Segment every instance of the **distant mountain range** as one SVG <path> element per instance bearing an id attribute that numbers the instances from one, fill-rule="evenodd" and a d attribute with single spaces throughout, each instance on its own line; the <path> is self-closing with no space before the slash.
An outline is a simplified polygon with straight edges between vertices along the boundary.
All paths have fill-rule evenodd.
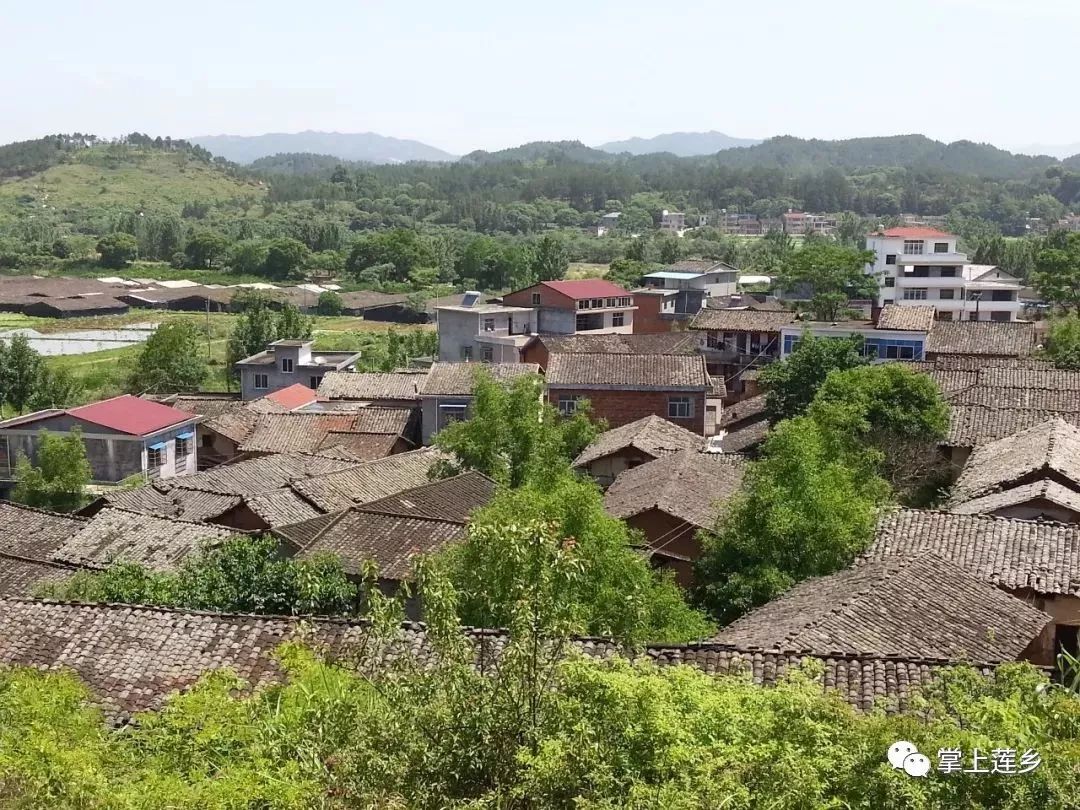
<path id="1" fill-rule="evenodd" d="M 435 147 L 413 140 L 395 138 L 372 133 L 342 133 L 305 131 L 297 133 L 272 133 L 254 136 L 217 135 L 192 137 L 187 140 L 208 150 L 213 154 L 241 164 L 249 164 L 261 158 L 284 153 L 309 153 L 332 156 L 342 160 L 382 164 L 415 161 L 443 162 L 457 160 L 456 156 Z"/>
<path id="2" fill-rule="evenodd" d="M 666 152 L 682 157 L 709 155 L 722 150 L 738 147 L 748 147 L 761 143 L 761 140 L 733 137 L 717 131 L 706 132 L 679 132 L 662 134 L 649 138 L 634 137 L 626 140 L 614 141 L 599 145 L 596 149 L 610 153 L 626 153 L 637 155 Z"/>
<path id="3" fill-rule="evenodd" d="M 1037 144 L 1032 144 L 1023 146 L 1015 147 L 1017 153 L 1029 155 L 1048 155 L 1063 160 L 1073 156 L 1080 155 L 1080 142 L 1077 143 L 1053 145 Z"/>

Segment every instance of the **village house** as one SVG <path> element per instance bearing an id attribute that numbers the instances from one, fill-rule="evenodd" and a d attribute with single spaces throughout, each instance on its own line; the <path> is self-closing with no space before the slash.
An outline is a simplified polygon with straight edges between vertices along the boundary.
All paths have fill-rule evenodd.
<path id="1" fill-rule="evenodd" d="M 732 394 L 737 395 L 743 391 L 740 375 L 745 371 L 758 369 L 779 358 L 781 353 L 781 329 L 796 323 L 797 315 L 792 311 L 762 310 L 747 308 L 722 309 L 706 308 L 694 317 L 688 327 L 701 336 L 701 349 L 710 373 L 723 378 Z"/>
<path id="2" fill-rule="evenodd" d="M 410 408 L 420 406 L 419 388 L 428 373 L 426 369 L 407 369 L 390 372 L 327 372 L 316 394 L 320 399 L 330 402 L 354 402 L 375 407 L 396 408 Z"/>
<path id="3" fill-rule="evenodd" d="M 634 332 L 634 296 L 621 287 L 603 279 L 581 279 L 543 282 L 506 294 L 502 302 L 505 306 L 536 310 L 535 329 L 539 334 L 573 334 L 583 332 L 596 333 L 609 332 L 630 334 Z"/>
<path id="4" fill-rule="evenodd" d="M 344 352 L 313 352 L 313 341 L 291 340 L 279 340 L 274 342 L 264 351 L 239 361 L 235 364 L 240 376 L 241 399 L 248 400 L 260 398 L 270 393 L 299 383 L 313 390 L 318 388 L 327 372 L 353 369 L 360 358 L 360 353 Z"/>
<path id="5" fill-rule="evenodd" d="M 910 360 L 924 360 L 929 335 L 936 327 L 934 308 L 929 306 L 900 307 L 894 304 L 887 304 L 880 312 L 877 322 L 867 321 L 839 321 L 834 323 L 811 321 L 803 321 L 780 328 L 781 344 L 780 358 L 785 359 L 793 352 L 804 334 L 809 333 L 815 337 L 828 338 L 845 338 L 856 336 L 862 338 L 862 353 L 871 359 Z"/>
<path id="6" fill-rule="evenodd" d="M 448 424 L 468 418 L 477 374 L 483 369 L 499 382 L 509 382 L 523 375 L 539 373 L 539 366 L 533 363 L 507 363 L 486 365 L 467 363 L 437 362 L 431 368 L 420 387 L 420 395 L 422 411 L 422 444 L 430 444 L 434 436 Z"/>
<path id="7" fill-rule="evenodd" d="M 363 407 L 346 411 L 265 413 L 257 416 L 250 432 L 238 449 L 247 456 L 275 453 L 304 453 L 367 461 L 413 449 L 419 438 L 420 409 Z"/>
<path id="8" fill-rule="evenodd" d="M 1054 621 L 1051 615 L 998 588 L 951 559 L 928 551 L 919 554 L 894 555 L 865 560 L 834 574 L 805 580 L 770 602 L 746 614 L 721 630 L 714 641 L 752 648 L 811 651 L 821 654 L 862 654 L 989 663 L 1025 660 L 1046 667 L 1054 662 Z"/>
<path id="9" fill-rule="evenodd" d="M 660 231 L 670 233 L 681 237 L 683 232 L 686 228 L 686 217 L 685 213 L 672 211 L 665 209 L 661 212 L 660 225 Z"/>
<path id="10" fill-rule="evenodd" d="M 621 473 L 604 495 L 604 506 L 608 513 L 623 520 L 644 537 L 644 549 L 654 566 L 674 571 L 676 580 L 684 588 L 693 584 L 693 564 L 702 554 L 702 545 L 697 533 L 714 529 L 718 518 L 727 502 L 741 487 L 744 468 L 743 457 L 689 449 L 666 455 Z"/>
<path id="11" fill-rule="evenodd" d="M 622 472 L 683 450 L 705 450 L 705 441 L 702 436 L 657 415 L 650 415 L 630 423 L 601 433 L 572 463 L 575 468 L 587 473 L 602 487 L 609 487 Z"/>
<path id="12" fill-rule="evenodd" d="M 539 336 L 532 341 L 524 354 L 525 362 L 534 362 L 546 370 L 550 356 L 556 354 L 671 354 L 697 355 L 699 339 L 696 334 L 684 332 L 665 332 L 661 334 L 589 334 L 558 336 Z"/>
<path id="13" fill-rule="evenodd" d="M 9 490 L 15 486 L 16 461 L 21 454 L 35 462 L 41 431 L 66 433 L 80 429 L 94 483 L 118 483 L 136 475 L 151 479 L 164 479 L 191 474 L 197 470 L 197 451 L 194 431 L 199 417 L 168 406 L 129 395 L 124 395 L 71 409 L 47 409 L 0 422 L 0 490 Z"/>
<path id="14" fill-rule="evenodd" d="M 1031 322 L 964 321 L 944 322 L 939 320 L 935 323 L 926 343 L 926 358 L 931 360 L 948 355 L 957 355 L 1004 358 L 1033 356 L 1037 347 L 1035 325 Z"/>
<path id="15" fill-rule="evenodd" d="M 766 411 L 767 395 L 763 393 L 739 401 L 724 407 L 720 427 L 717 434 L 723 453 L 752 453 L 764 440 L 770 427 Z"/>
<path id="16" fill-rule="evenodd" d="M 0 598 L 33 595 L 38 588 L 69 579 L 78 569 L 74 566 L 51 559 L 53 553 L 69 538 L 85 526 L 86 520 L 70 514 L 60 514 L 0 500 Z"/>
<path id="17" fill-rule="evenodd" d="M 734 267 L 723 262 L 710 260 L 683 260 L 660 270 L 644 275 L 641 283 L 647 288 L 673 290 L 683 293 L 697 293 L 697 295 L 684 297 L 683 301 L 677 301 L 676 306 L 679 311 L 693 313 L 699 311 L 707 298 L 721 298 L 736 295 L 738 270 Z"/>
<path id="18" fill-rule="evenodd" d="M 649 415 L 657 415 L 700 435 L 712 435 L 721 417 L 723 391 L 715 389 L 702 357 L 687 355 L 554 354 L 550 357 L 545 377 L 548 399 L 564 416 L 575 413 L 579 403 L 587 399 L 594 417 L 605 419 L 610 427 L 620 427 Z"/>
<path id="19" fill-rule="evenodd" d="M 437 312 L 439 343 L 439 361 L 478 361 L 492 363 L 521 362 L 523 352 L 537 330 L 537 311 L 533 308 L 480 302 L 480 292 L 467 293 L 463 303 L 459 305 L 438 307 Z"/>

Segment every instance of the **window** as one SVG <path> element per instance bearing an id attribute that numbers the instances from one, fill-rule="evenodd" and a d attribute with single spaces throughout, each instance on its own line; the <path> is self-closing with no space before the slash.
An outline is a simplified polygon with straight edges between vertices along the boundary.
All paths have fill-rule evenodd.
<path id="1" fill-rule="evenodd" d="M 945 278 L 956 278 L 956 267 L 941 267 L 940 270 L 940 277 Z"/>
<path id="2" fill-rule="evenodd" d="M 968 320 L 971 321 L 977 321 L 978 319 L 978 313 L 976 312 L 972 312 L 968 313 Z"/>
<path id="3" fill-rule="evenodd" d="M 482 362 L 489 363 L 493 362 L 493 347 L 488 345 L 482 346 L 482 357 L 481 355 Z"/>
<path id="4" fill-rule="evenodd" d="M 485 318 L 483 321 L 483 332 L 494 332 L 496 328 L 495 325 L 495 318 Z"/>
<path id="5" fill-rule="evenodd" d="M 166 449 L 163 444 L 159 447 L 152 447 L 147 450 L 147 465 L 148 469 L 153 470 L 160 468 L 164 465 L 166 458 Z"/>
<path id="6" fill-rule="evenodd" d="M 905 346 L 889 345 L 885 347 L 885 357 L 888 359 L 914 359 L 914 349 L 910 346 Z"/>
<path id="7" fill-rule="evenodd" d="M 603 308 L 603 298 L 595 298 L 597 299 L 592 299 L 591 304 L 592 308 Z"/>
<path id="8" fill-rule="evenodd" d="M 1013 291 L 1005 290 L 995 290 L 991 292 L 990 300 L 997 302 L 1006 302 L 1015 300 Z"/>
<path id="9" fill-rule="evenodd" d="M 618 306 L 627 307 L 632 306 L 632 297 L 630 296 L 618 297 Z"/>
<path id="10" fill-rule="evenodd" d="M 262 374 L 254 374 L 254 388 L 257 390 L 264 390 L 268 389 L 268 375 L 264 373 Z"/>
<path id="11" fill-rule="evenodd" d="M 439 417 L 438 424 L 440 429 L 451 423 L 465 420 L 466 416 L 467 405 L 463 404 L 439 404 Z"/>
<path id="12" fill-rule="evenodd" d="M 940 254 L 949 252 L 949 246 L 947 242 L 936 242 L 934 245 L 934 253 Z"/>
<path id="13" fill-rule="evenodd" d="M 622 312 L 615 312 L 612 316 L 612 327 L 624 327 L 625 314 Z"/>
<path id="14" fill-rule="evenodd" d="M 538 292 L 533 292 L 531 298 L 533 306 L 539 306 L 541 303 L 541 294 Z"/>
<path id="15" fill-rule="evenodd" d="M 885 265 L 895 265 L 897 261 L 897 254 L 887 254 L 885 258 Z"/>
<path id="16" fill-rule="evenodd" d="M 577 303 L 578 310 L 587 309 L 589 304 L 588 300 L 579 300 Z"/>
<path id="17" fill-rule="evenodd" d="M 461 360 L 465 362 L 470 362 L 473 358 L 473 348 L 470 346 L 462 346 L 460 352 Z"/>
<path id="18" fill-rule="evenodd" d="M 178 459 L 189 455 L 191 451 L 191 440 L 187 438 L 182 438 L 178 437 L 175 441 L 175 454 Z"/>
<path id="19" fill-rule="evenodd" d="M 924 253 L 924 242 L 921 240 L 905 240 L 903 244 L 903 253 L 909 255 L 920 255 Z"/>
<path id="20" fill-rule="evenodd" d="M 953 321 L 953 312 L 937 312 L 935 316 L 936 320 L 943 321 Z"/>
<path id="21" fill-rule="evenodd" d="M 576 320 L 575 327 L 576 331 L 583 331 L 589 329 L 589 325 L 588 316 L 582 315 L 577 315 Z"/>
<path id="22" fill-rule="evenodd" d="M 294 362 L 292 358 L 281 358 L 281 371 L 284 373 L 294 373 Z"/>
<path id="23" fill-rule="evenodd" d="M 313 390 L 317 389 L 321 383 L 323 378 L 322 376 L 311 376 L 309 379 L 309 387 Z"/>
<path id="24" fill-rule="evenodd" d="M 927 288 L 907 288 L 903 290 L 903 300 L 926 300 L 928 292 Z"/>
<path id="25" fill-rule="evenodd" d="M 885 278 L 885 287 L 890 288 L 895 287 L 895 278 L 890 276 Z"/>
<path id="26" fill-rule="evenodd" d="M 687 419 L 692 417 L 693 413 L 693 406 L 691 397 L 671 397 L 668 401 L 668 419 Z"/>
<path id="27" fill-rule="evenodd" d="M 942 289 L 939 293 L 939 298 L 943 300 L 950 300 L 954 299 L 955 290 L 951 289 Z"/>
<path id="28" fill-rule="evenodd" d="M 612 308 L 616 306 L 616 298 L 610 297 L 605 300 L 605 306 L 608 308 Z"/>
<path id="29" fill-rule="evenodd" d="M 558 404 L 559 413 L 564 416 L 573 416 L 576 412 L 580 397 L 575 395 L 564 395 L 559 397 Z"/>
<path id="30" fill-rule="evenodd" d="M 1010 322 L 1010 312 L 992 312 L 990 315 L 990 320 L 996 322 Z"/>

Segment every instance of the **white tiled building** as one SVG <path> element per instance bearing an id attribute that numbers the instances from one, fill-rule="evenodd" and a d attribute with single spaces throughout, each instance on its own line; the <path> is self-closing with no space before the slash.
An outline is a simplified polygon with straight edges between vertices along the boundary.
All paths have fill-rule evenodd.
<path id="1" fill-rule="evenodd" d="M 867 248 L 875 253 L 875 260 L 867 266 L 866 272 L 877 277 L 879 284 L 878 305 L 895 304 L 934 305 L 939 320 L 1014 321 L 1021 309 L 1019 294 L 1022 285 L 1019 280 L 995 266 L 969 264 L 967 255 L 957 250 L 957 236 L 933 228 L 921 227 L 898 227 L 877 232 L 867 237 Z"/>

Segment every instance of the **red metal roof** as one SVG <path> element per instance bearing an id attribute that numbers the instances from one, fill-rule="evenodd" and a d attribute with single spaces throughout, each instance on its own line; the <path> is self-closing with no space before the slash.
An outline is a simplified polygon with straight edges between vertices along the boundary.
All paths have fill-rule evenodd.
<path id="1" fill-rule="evenodd" d="M 316 401 L 316 395 L 314 391 L 300 383 L 297 383 L 269 394 L 264 398 L 276 403 L 289 411 L 302 407 Z"/>
<path id="2" fill-rule="evenodd" d="M 897 227 L 878 232 L 874 235 L 884 236 L 890 238 L 907 238 L 911 239 L 924 238 L 955 238 L 955 235 L 932 228 L 924 227 Z"/>
<path id="3" fill-rule="evenodd" d="M 147 435 L 179 423 L 193 420 L 193 415 L 160 403 L 125 394 L 120 396 L 68 410 L 68 414 L 82 420 L 133 435 Z"/>
<path id="4" fill-rule="evenodd" d="M 611 282 L 601 279 L 581 279 L 579 280 L 547 281 L 540 283 L 568 297 L 575 299 L 597 298 L 604 297 L 630 295 L 627 290 Z"/>

